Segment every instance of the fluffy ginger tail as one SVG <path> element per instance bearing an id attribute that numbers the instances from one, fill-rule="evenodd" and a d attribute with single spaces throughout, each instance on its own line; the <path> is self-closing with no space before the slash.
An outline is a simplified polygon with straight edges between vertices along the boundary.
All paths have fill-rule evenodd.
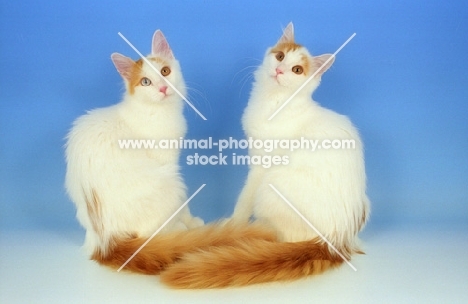
<path id="1" fill-rule="evenodd" d="M 321 243 L 319 239 L 294 243 L 282 243 L 267 241 L 259 238 L 240 241 L 230 246 L 205 248 L 205 250 L 186 254 L 176 263 L 171 265 L 161 273 L 161 281 L 173 288 L 186 289 L 217 288 L 232 286 L 241 286 L 264 282 L 297 279 L 309 275 L 321 273 L 328 269 L 336 267 L 344 262 L 339 256 L 331 253 L 326 244 Z"/>
<path id="2" fill-rule="evenodd" d="M 271 230 L 259 224 L 237 224 L 230 222 L 224 224 L 212 224 L 186 231 L 173 232 L 157 235 L 138 252 L 126 265 L 123 269 L 128 271 L 147 274 L 159 274 L 164 268 L 173 263 L 185 253 L 210 246 L 227 246 L 242 240 L 257 239 L 272 241 L 276 240 L 276 234 Z M 113 268 L 118 269 L 146 242 L 147 238 L 114 238 L 108 251 L 105 255 L 98 251 L 93 254 L 91 258 L 101 264 Z"/>

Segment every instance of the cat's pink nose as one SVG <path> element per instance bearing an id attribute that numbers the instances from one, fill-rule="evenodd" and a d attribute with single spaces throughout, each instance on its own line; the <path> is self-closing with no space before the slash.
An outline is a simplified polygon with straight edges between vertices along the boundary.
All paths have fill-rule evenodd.
<path id="1" fill-rule="evenodd" d="M 281 69 L 277 68 L 276 69 L 276 75 L 283 74 L 283 71 Z"/>
<path id="2" fill-rule="evenodd" d="M 161 87 L 160 87 L 159 91 L 164 94 L 166 95 L 167 87 L 168 86 L 163 86 Z"/>

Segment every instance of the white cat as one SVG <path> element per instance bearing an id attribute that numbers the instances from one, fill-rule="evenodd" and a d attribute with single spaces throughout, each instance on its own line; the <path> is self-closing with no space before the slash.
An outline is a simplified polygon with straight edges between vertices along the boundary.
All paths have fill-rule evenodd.
<path id="1" fill-rule="evenodd" d="M 236 221 L 247 222 L 251 216 L 273 227 L 282 243 L 259 240 L 251 240 L 229 247 L 213 247 L 202 252 L 185 254 L 179 262 L 170 266 L 162 275 L 162 281 L 176 288 L 208 288 L 241 285 L 277 280 L 288 280 L 322 272 L 326 269 L 340 265 L 344 260 L 302 219 L 292 209 L 270 186 L 275 188 L 348 260 L 352 253 L 360 252 L 356 244 L 358 232 L 364 227 L 369 215 L 369 201 L 366 195 L 366 180 L 362 145 L 358 132 L 348 118 L 322 107 L 310 97 L 319 84 L 322 74 L 333 64 L 334 56 L 316 75 L 276 116 L 269 120 L 278 108 L 333 55 L 313 56 L 302 46 L 294 42 L 293 26 L 291 22 L 275 46 L 268 49 L 262 64 L 255 73 L 255 81 L 249 102 L 242 118 L 243 128 L 249 138 L 264 140 L 300 140 L 302 136 L 307 139 L 324 140 L 354 140 L 355 148 L 338 150 L 324 149 L 313 151 L 305 149 L 291 151 L 279 148 L 268 153 L 261 149 L 248 151 L 250 155 L 279 155 L 289 160 L 289 164 L 273 166 L 267 169 L 260 165 L 252 165 L 244 188 L 237 203 L 233 217 Z"/>
<path id="2" fill-rule="evenodd" d="M 119 140 L 142 139 L 160 140 L 177 139 L 185 135 L 187 128 L 183 112 L 183 102 L 180 96 L 142 59 L 136 61 L 114 52 L 111 57 L 115 66 L 125 81 L 126 91 L 121 102 L 110 107 L 93 110 L 77 119 L 68 135 L 66 150 L 67 169 L 66 178 L 66 188 L 77 209 L 77 218 L 86 231 L 84 246 L 91 258 L 103 264 L 115 267 L 121 266 L 187 199 L 186 188 L 180 173 L 178 164 L 180 151 L 176 149 L 120 149 Z M 186 230 L 203 225 L 203 221 L 191 215 L 188 207 L 184 207 L 165 227 L 125 268 L 130 270 L 147 273 L 158 273 L 162 267 L 175 259 L 178 253 L 213 241 L 217 243 L 223 233 L 241 237 L 245 231 L 233 226 L 226 228 L 208 227 L 195 230 Z M 180 66 L 162 32 L 158 30 L 153 34 L 152 53 L 146 58 L 184 95 L 186 90 Z M 261 237 L 270 238 L 267 234 L 260 232 Z"/>

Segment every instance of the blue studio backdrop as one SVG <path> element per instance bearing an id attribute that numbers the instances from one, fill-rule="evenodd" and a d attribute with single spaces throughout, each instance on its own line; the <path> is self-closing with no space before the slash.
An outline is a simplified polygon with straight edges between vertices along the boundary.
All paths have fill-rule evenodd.
<path id="1" fill-rule="evenodd" d="M 74 119 L 93 108 L 109 106 L 119 101 L 123 91 L 122 80 L 110 60 L 110 53 L 118 52 L 136 59 L 138 55 L 116 34 L 121 31 L 144 55 L 150 52 L 152 34 L 157 28 L 163 31 L 180 63 L 190 91 L 189 98 L 207 119 L 203 120 L 186 105 L 185 112 L 189 128 L 187 138 L 244 139 L 240 119 L 251 89 L 251 73 L 262 58 L 267 47 L 272 46 L 280 36 L 282 28 L 294 21 L 296 41 L 306 46 L 313 54 L 332 53 L 353 33 L 358 34 L 338 55 L 332 68 L 324 76 L 313 98 L 326 107 L 348 116 L 360 130 L 365 146 L 369 196 L 372 202 L 371 228 L 403 224 L 448 224 L 468 222 L 468 75 L 468 3 L 464 1 L 234 1 L 60 1 L 45 1 L 3 1 L 0 5 L 0 230 L 29 229 L 58 231 L 78 229 L 74 208 L 63 187 L 66 166 L 64 159 L 64 139 Z M 184 151 L 180 161 L 189 196 L 202 184 L 207 185 L 190 204 L 193 213 L 209 221 L 230 215 L 247 174 L 247 167 L 236 165 L 188 165 L 185 158 L 197 151 Z M 201 153 L 212 155 L 217 154 L 216 149 Z M 246 154 L 245 149 L 228 152 Z"/>

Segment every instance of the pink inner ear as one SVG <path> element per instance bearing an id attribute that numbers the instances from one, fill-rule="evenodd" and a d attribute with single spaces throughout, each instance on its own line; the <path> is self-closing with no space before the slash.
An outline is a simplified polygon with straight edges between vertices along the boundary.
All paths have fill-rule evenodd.
<path id="1" fill-rule="evenodd" d="M 134 61 L 131 59 L 118 53 L 114 53 L 110 56 L 117 70 L 122 77 L 127 80 L 130 80 L 131 75 L 131 71 L 134 65 Z"/>
<path id="2" fill-rule="evenodd" d="M 163 34 L 160 30 L 158 30 L 154 33 L 153 37 L 152 46 L 152 54 L 155 55 L 161 56 L 166 58 L 173 59 L 174 57 L 171 49 L 166 39 Z"/>
<path id="3" fill-rule="evenodd" d="M 292 22 L 291 21 L 283 31 L 283 35 L 281 37 L 278 42 L 278 44 L 283 43 L 294 43 L 294 27 Z"/>
<path id="4" fill-rule="evenodd" d="M 331 66 L 333 63 L 335 59 L 335 56 L 331 54 L 325 54 L 318 56 L 314 57 L 314 61 L 316 69 L 319 69 L 322 65 L 326 64 L 322 68 L 317 74 L 319 76 L 326 72 Z M 328 63 L 327 61 L 328 59 Z"/>

